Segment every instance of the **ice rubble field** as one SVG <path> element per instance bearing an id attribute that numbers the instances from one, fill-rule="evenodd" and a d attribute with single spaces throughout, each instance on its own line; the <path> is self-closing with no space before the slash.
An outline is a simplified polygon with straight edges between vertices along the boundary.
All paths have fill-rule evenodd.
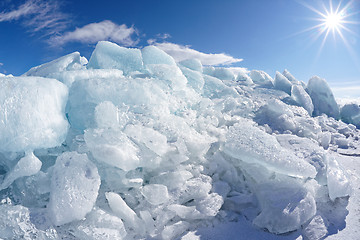
<path id="1" fill-rule="evenodd" d="M 320 239 L 341 230 L 352 189 L 348 171 L 344 171 L 333 153 L 356 156 L 360 134 L 356 127 L 360 127 L 360 109 L 358 105 L 348 104 L 339 108 L 326 81 L 318 77 L 311 78 L 307 84 L 297 80 L 286 70 L 272 78 L 263 71 L 204 66 L 195 58 L 176 63 L 173 58 L 154 46 L 148 46 L 142 49 L 128 49 L 109 42 L 99 42 L 89 61 L 76 52 L 34 68 L 20 77 L 0 76 L 0 198 L 0 239 L 171 239 L 195 236 L 198 229 L 239 221 L 248 222 L 249 227 L 273 237 L 296 233 L 296 237 L 307 239 Z"/>

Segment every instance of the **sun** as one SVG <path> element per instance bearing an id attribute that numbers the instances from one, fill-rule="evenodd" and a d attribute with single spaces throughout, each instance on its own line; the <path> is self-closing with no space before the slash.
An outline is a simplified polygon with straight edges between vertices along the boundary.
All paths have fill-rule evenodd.
<path id="1" fill-rule="evenodd" d="M 339 4 L 334 8 L 332 0 L 329 0 L 328 6 L 323 5 L 323 9 L 318 10 L 304 1 L 298 2 L 318 15 L 318 17 L 313 19 L 318 22 L 318 24 L 301 32 L 316 31 L 316 33 L 314 36 L 313 41 L 315 41 L 322 36 L 324 36 L 322 42 L 320 49 L 321 50 L 325 43 L 329 35 L 332 34 L 335 40 L 338 35 L 347 47 L 350 47 L 344 34 L 345 31 L 351 34 L 356 35 L 350 28 L 350 25 L 355 24 L 359 24 L 359 22 L 353 21 L 351 19 L 352 15 L 353 16 L 359 13 L 357 12 L 351 12 L 351 9 L 353 9 L 353 0 L 348 0 L 347 4 L 343 4 L 343 1 L 339 1 Z"/>
<path id="2" fill-rule="evenodd" d="M 330 14 L 326 16 L 324 20 L 325 22 L 326 28 L 331 29 L 329 30 L 334 30 L 339 28 L 343 28 L 342 23 L 342 16 L 338 13 L 330 13 Z"/>
<path id="3" fill-rule="evenodd" d="M 339 35 L 343 38 L 342 30 L 349 30 L 345 25 L 350 22 L 345 19 L 351 15 L 349 14 L 348 13 L 348 9 L 351 5 L 345 5 L 342 9 L 341 6 L 341 1 L 335 10 L 333 7 L 333 5 L 331 0 L 330 0 L 329 5 L 329 9 L 325 8 L 325 12 L 324 13 L 320 12 L 315 12 L 319 14 L 321 18 L 317 20 L 323 22 L 319 25 L 322 29 L 321 33 L 326 32 L 326 38 L 331 30 L 333 34 L 337 33 Z"/>

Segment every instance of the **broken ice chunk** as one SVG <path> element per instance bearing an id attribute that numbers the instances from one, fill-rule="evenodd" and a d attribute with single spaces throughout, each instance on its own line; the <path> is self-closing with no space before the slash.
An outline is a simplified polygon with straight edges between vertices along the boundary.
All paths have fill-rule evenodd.
<path id="1" fill-rule="evenodd" d="M 198 219 L 202 218 L 202 215 L 198 210 L 197 211 L 195 206 L 186 206 L 178 204 L 172 204 L 167 207 L 167 208 L 172 211 L 176 213 L 180 218 L 185 219 Z"/>
<path id="2" fill-rule="evenodd" d="M 128 171 L 136 168 L 140 166 L 140 160 L 138 156 L 139 149 L 124 133 L 118 130 L 106 129 L 89 129 L 85 131 L 84 138 L 87 145 L 92 154 L 96 160 L 104 162 L 108 164 L 122 169 Z"/>
<path id="3" fill-rule="evenodd" d="M 80 70 L 65 71 L 59 72 L 55 72 L 53 73 L 48 75 L 49 78 L 54 78 L 62 82 L 69 87 L 71 87 L 72 83 L 79 80 L 86 79 L 107 79 L 105 78 L 116 79 L 123 78 L 124 76 L 122 71 L 117 69 L 82 69 Z"/>
<path id="4" fill-rule="evenodd" d="M 201 73 L 184 67 L 180 66 L 180 69 L 187 79 L 188 85 L 192 87 L 195 90 L 199 92 L 201 92 L 203 88 L 204 84 L 204 79 Z"/>
<path id="5" fill-rule="evenodd" d="M 149 116 L 158 115 L 163 115 L 169 112 L 169 98 L 158 84 L 158 81 L 152 80 L 135 79 L 123 77 L 119 79 L 108 78 L 102 79 L 95 78 L 93 79 L 81 79 L 73 83 L 69 92 L 69 100 L 66 107 L 67 115 L 72 128 L 83 130 L 87 128 L 93 128 L 96 126 L 94 112 L 96 106 L 104 101 L 112 102 L 117 107 L 122 109 L 124 105 L 129 107 L 129 112 L 125 109 L 120 113 L 119 117 L 125 117 L 131 112 L 152 114 Z"/>
<path id="6" fill-rule="evenodd" d="M 335 140 L 334 141 L 336 145 L 340 148 L 347 149 L 349 147 L 349 143 L 350 145 L 349 139 L 348 139 L 344 137 L 337 137 L 333 139 Z"/>
<path id="7" fill-rule="evenodd" d="M 10 78 L 0 78 L 0 152 L 12 152 L 31 151 L 37 148 L 48 148 L 58 146 L 65 140 L 68 129 L 68 123 L 65 117 L 65 105 L 67 101 L 68 94 L 68 90 L 66 86 L 57 80 L 37 77 L 12 77 Z"/>
<path id="8" fill-rule="evenodd" d="M 255 163 L 263 166 L 272 171 L 282 173 L 286 175 L 302 178 L 306 178 L 309 177 L 314 178 L 317 172 L 315 168 L 303 159 L 300 158 L 285 148 L 281 147 L 275 136 L 270 135 L 256 127 L 249 120 L 243 119 L 233 126 L 229 128 L 229 130 L 224 148 L 225 153 L 235 158 L 248 163 Z"/>
<path id="9" fill-rule="evenodd" d="M 119 110 L 112 102 L 108 101 L 104 101 L 97 105 L 95 109 L 95 120 L 99 128 L 114 128 L 119 127 L 120 120 L 119 115 Z"/>
<path id="10" fill-rule="evenodd" d="M 319 140 L 318 140 L 321 146 L 323 146 L 324 149 L 328 149 L 330 145 L 331 141 L 331 133 L 329 132 L 321 132 L 323 133 L 319 134 Z"/>
<path id="11" fill-rule="evenodd" d="M 164 229 L 161 234 L 162 239 L 166 240 L 169 239 L 174 239 L 177 237 L 178 237 L 188 229 L 190 225 L 188 222 L 184 221 L 180 221 L 171 225 L 167 225 Z"/>
<path id="12" fill-rule="evenodd" d="M 203 88 L 204 92 L 204 96 L 205 96 L 211 99 L 217 98 L 221 98 L 225 96 L 228 96 L 239 97 L 239 95 L 235 89 L 224 84 L 224 82 L 217 78 L 210 76 L 204 75 L 204 77 L 205 83 Z"/>
<path id="13" fill-rule="evenodd" d="M 235 212 L 239 212 L 239 214 L 242 210 L 251 206 L 256 202 L 253 194 L 247 194 L 235 192 L 232 193 L 235 195 L 226 198 L 224 203 L 223 208 L 226 209 L 231 210 Z"/>
<path id="14" fill-rule="evenodd" d="M 132 228 L 140 233 L 145 231 L 144 230 L 143 224 L 141 220 L 136 214 L 126 203 L 122 198 L 121 196 L 113 192 L 106 192 L 105 195 L 111 209 L 117 216 L 124 220 L 125 224 L 129 227 Z"/>
<path id="15" fill-rule="evenodd" d="M 235 77 L 232 71 L 229 69 L 221 67 L 216 67 L 212 73 L 212 76 L 217 78 L 221 80 L 234 80 L 235 78 Z"/>
<path id="16" fill-rule="evenodd" d="M 169 197 L 167 188 L 165 185 L 159 184 L 148 184 L 141 188 L 141 192 L 147 201 L 153 205 L 159 205 L 164 203 L 168 201 Z"/>
<path id="17" fill-rule="evenodd" d="M 26 153 L 25 157 L 21 158 L 15 166 L 8 174 L 3 181 L 0 186 L 0 190 L 4 189 L 11 185 L 13 181 L 21 177 L 30 176 L 35 174 L 39 172 L 41 168 L 42 164 L 42 163 L 32 152 L 30 153 Z"/>
<path id="18" fill-rule="evenodd" d="M 155 153 L 160 156 L 163 156 L 169 149 L 166 136 L 165 136 L 159 132 L 154 130 L 154 129 L 146 127 L 139 125 L 127 125 L 125 132 L 130 138 L 139 143 L 143 144 L 148 148 Z"/>
<path id="19" fill-rule="evenodd" d="M 253 82 L 256 84 L 267 87 L 273 87 L 273 80 L 266 72 L 257 70 L 253 70 L 250 72 L 250 76 Z"/>
<path id="20" fill-rule="evenodd" d="M 291 89 L 292 85 L 290 81 L 284 76 L 281 73 L 277 72 L 276 71 L 276 76 L 274 82 L 274 87 L 279 90 L 283 91 L 289 94 L 290 96 L 291 92 Z"/>
<path id="21" fill-rule="evenodd" d="M 86 68 L 92 69 L 90 68 L 97 69 L 118 69 L 123 71 L 125 75 L 127 75 L 132 72 L 137 71 L 143 71 L 143 63 L 140 49 L 133 49 L 122 47 L 114 43 L 109 42 L 105 41 L 99 41 L 97 44 L 95 49 L 92 54 L 88 64 Z"/>
<path id="22" fill-rule="evenodd" d="M 212 217 L 216 216 L 222 206 L 224 202 L 223 198 L 219 195 L 216 193 L 210 193 L 206 198 L 202 199 L 198 202 L 197 203 L 197 208 L 201 214 L 206 216 L 208 217 Z"/>
<path id="23" fill-rule="evenodd" d="M 303 231 L 305 236 L 307 237 L 307 239 L 315 240 L 319 240 L 326 236 L 328 232 L 323 219 L 320 215 L 316 215 L 306 227 Z"/>
<path id="24" fill-rule="evenodd" d="M 252 79 L 248 76 L 248 74 L 242 71 L 240 71 L 237 76 L 235 80 L 236 80 L 236 82 L 247 85 L 252 85 L 254 83 Z"/>
<path id="25" fill-rule="evenodd" d="M 183 171 L 165 172 L 151 178 L 150 181 L 150 183 L 155 184 L 153 183 L 162 184 L 167 185 L 168 189 L 173 189 L 181 187 L 187 180 L 193 177 L 193 176 L 189 171 L 181 170 Z"/>
<path id="26" fill-rule="evenodd" d="M 87 62 L 86 58 L 82 57 L 81 57 L 79 52 L 75 52 L 70 54 L 69 54 L 59 58 L 47 63 L 32 68 L 22 76 L 31 76 L 50 77 L 51 74 L 59 72 L 74 70 L 78 70 L 86 67 L 82 66 L 88 63 Z"/>
<path id="27" fill-rule="evenodd" d="M 351 184 L 348 178 L 344 172 L 339 165 L 335 158 L 331 157 L 328 157 L 327 162 L 327 183 L 329 192 L 329 196 L 332 201 L 339 197 L 343 197 L 348 196 L 351 194 L 352 190 Z"/>
<path id="28" fill-rule="evenodd" d="M 256 194 L 261 207 L 261 213 L 254 219 L 253 223 L 259 227 L 268 229 L 271 233 L 281 234 L 299 229 L 301 225 L 305 223 L 315 215 L 316 211 L 316 203 L 314 197 L 306 189 L 299 185 L 294 184 L 292 181 L 273 181 L 275 182 L 270 182 L 256 186 Z"/>
<path id="29" fill-rule="evenodd" d="M 86 214 L 90 212 L 94 205 L 97 198 L 100 185 L 100 178 L 96 166 L 87 158 L 86 154 L 79 154 L 75 152 L 66 152 L 58 157 L 52 171 L 50 201 L 48 205 L 49 213 L 54 224 L 61 225 L 84 218 Z"/>
<path id="30" fill-rule="evenodd" d="M 174 90 L 182 90 L 186 87 L 187 81 L 187 79 L 183 74 L 180 69 L 177 65 L 157 64 L 150 64 L 146 66 L 148 70 L 149 70 L 153 77 L 164 81 Z"/>
<path id="31" fill-rule="evenodd" d="M 340 118 L 339 117 L 339 108 L 334 96 L 330 88 L 325 80 L 320 78 L 321 77 L 313 76 L 309 81 L 307 86 L 307 90 L 312 100 L 314 107 L 314 116 L 318 116 L 324 113 L 330 117 L 334 117 L 336 119 Z"/>
<path id="32" fill-rule="evenodd" d="M 31 214 L 32 212 L 27 208 L 23 206 L 19 205 L 14 206 L 4 204 L 6 205 L 0 205 L 0 239 L 23 239 L 27 240 L 36 239 L 58 239 L 58 235 L 57 235 L 55 230 L 51 232 L 47 232 L 37 229 L 33 221 Z"/>
<path id="33" fill-rule="evenodd" d="M 198 176 L 200 177 L 192 178 L 186 181 L 180 189 L 178 189 L 179 193 L 178 192 L 179 196 L 178 198 L 180 203 L 185 203 L 192 200 L 201 199 L 206 198 L 212 187 L 211 183 L 212 179 L 209 176 L 203 175 Z"/>
<path id="34" fill-rule="evenodd" d="M 79 223 L 81 224 L 74 224 L 74 229 L 70 228 L 72 233 L 77 239 L 96 240 L 102 239 L 107 240 L 113 240 L 111 239 L 121 240 L 125 238 L 127 234 L 125 227 L 121 219 L 115 216 L 108 213 L 101 209 L 96 209 L 89 213 L 84 220 Z"/>
<path id="35" fill-rule="evenodd" d="M 291 97 L 301 106 L 308 112 L 310 116 L 312 116 L 314 109 L 314 107 L 311 98 L 307 92 L 306 92 L 302 86 L 298 85 L 293 85 L 291 89 Z"/>
<path id="36" fill-rule="evenodd" d="M 346 104 L 342 107 L 340 112 L 341 116 L 341 120 L 347 123 L 349 123 L 353 124 L 357 127 L 360 128 L 360 105 L 355 103 L 348 103 L 350 104 Z"/>
<path id="37" fill-rule="evenodd" d="M 288 105 L 277 99 L 273 99 L 268 101 L 265 105 L 260 108 L 256 114 L 255 119 L 257 123 L 264 125 L 266 124 L 272 128 L 272 129 L 277 130 L 282 132 L 288 130 L 295 133 L 297 127 L 294 120 L 294 114 L 291 110 Z"/>
<path id="38" fill-rule="evenodd" d="M 231 188 L 227 182 L 221 181 L 216 181 L 215 183 L 214 181 L 212 188 L 212 192 L 214 192 L 218 194 L 224 198 L 228 195 L 227 194 L 231 191 Z"/>
<path id="39" fill-rule="evenodd" d="M 194 71 L 196 71 L 200 73 L 204 72 L 203 71 L 203 67 L 201 61 L 197 59 L 185 59 L 187 60 L 180 61 L 179 64 L 185 67 Z"/>
<path id="40" fill-rule="evenodd" d="M 169 55 L 167 53 L 160 49 L 155 46 L 146 46 L 141 50 L 142 56 L 143 61 L 144 65 L 153 64 L 161 64 L 176 65 L 176 63 L 174 59 Z"/>
<path id="41" fill-rule="evenodd" d="M 145 210 L 146 211 L 140 211 L 140 216 L 143 221 L 144 221 L 146 230 L 150 233 L 154 231 L 155 229 L 155 222 L 149 211 Z"/>
<path id="42" fill-rule="evenodd" d="M 301 83 L 286 69 L 285 69 L 282 74 L 284 76 L 292 83 L 290 84 L 294 84 L 298 85 Z"/>

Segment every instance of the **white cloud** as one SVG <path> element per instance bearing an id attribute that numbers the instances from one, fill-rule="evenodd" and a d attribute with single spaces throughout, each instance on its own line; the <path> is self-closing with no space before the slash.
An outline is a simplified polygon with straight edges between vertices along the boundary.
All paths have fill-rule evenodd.
<path id="1" fill-rule="evenodd" d="M 133 46 L 137 44 L 138 40 L 133 40 L 132 35 L 137 35 L 137 31 L 133 26 L 128 28 L 125 24 L 119 25 L 108 20 L 103 21 L 98 23 L 92 23 L 84 26 L 80 28 L 76 28 L 73 32 L 67 32 L 62 35 L 54 37 L 50 40 L 52 45 L 63 45 L 69 42 L 94 43 L 97 43 L 98 41 L 107 40 L 126 46 Z"/>
<path id="2" fill-rule="evenodd" d="M 335 97 L 338 98 L 352 99 L 355 98 L 359 99 L 360 97 L 360 87 L 358 83 L 359 82 L 355 82 L 350 85 L 349 83 L 347 84 L 345 83 L 344 85 L 346 86 L 337 86 L 331 87 L 331 89 Z"/>
<path id="3" fill-rule="evenodd" d="M 171 38 L 171 35 L 167 33 L 160 34 L 160 33 L 156 35 L 155 38 L 148 39 L 147 42 L 150 46 L 151 45 L 155 43 L 159 41 L 157 40 L 162 40 L 162 41 L 166 39 Z"/>
<path id="4" fill-rule="evenodd" d="M 30 15 L 35 13 L 38 12 L 38 6 L 35 1 L 28 1 L 23 4 L 17 9 L 7 12 L 4 11 L 0 13 L 0 22 L 8 21 L 17 20 L 22 17 Z"/>
<path id="5" fill-rule="evenodd" d="M 242 61 L 244 59 L 238 59 L 223 53 L 217 54 L 206 54 L 190 48 L 189 46 L 185 46 L 167 42 L 163 42 L 165 43 L 155 43 L 153 44 L 169 54 L 170 55 L 178 62 L 186 59 L 193 58 L 199 59 L 203 65 L 214 65 L 212 66 L 221 65 L 226 65 Z"/>
<path id="6" fill-rule="evenodd" d="M 65 14 L 60 11 L 60 3 L 56 0 L 28 0 L 17 8 L 9 11 L 4 11 L 0 12 L 0 22 L 18 21 L 32 32 L 44 31 L 45 35 L 57 33 L 65 29 L 69 23 L 69 16 Z"/>
<path id="7" fill-rule="evenodd" d="M 4 64 L 0 62 L 0 67 L 4 65 Z"/>

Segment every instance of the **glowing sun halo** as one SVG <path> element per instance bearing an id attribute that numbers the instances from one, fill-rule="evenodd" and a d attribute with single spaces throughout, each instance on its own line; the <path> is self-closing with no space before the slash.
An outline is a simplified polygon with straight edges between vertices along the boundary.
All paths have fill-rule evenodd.
<path id="1" fill-rule="evenodd" d="M 327 15 L 325 19 L 323 20 L 325 20 L 326 28 L 333 29 L 335 29 L 341 26 L 342 19 L 341 15 L 337 13 L 338 14 L 334 13 L 330 13 L 332 14 Z"/>
<path id="2" fill-rule="evenodd" d="M 319 15 L 319 17 L 314 19 L 320 23 L 302 32 L 317 30 L 317 34 L 315 35 L 314 40 L 315 42 L 320 36 L 324 35 L 324 37 L 320 48 L 320 52 L 330 33 L 335 37 L 337 34 L 342 39 L 344 43 L 348 48 L 350 47 L 342 31 L 346 31 L 352 34 L 356 35 L 348 26 L 352 24 L 359 24 L 359 22 L 349 20 L 351 16 L 358 14 L 358 12 L 351 13 L 350 10 L 353 4 L 352 0 L 348 1 L 347 4 L 342 6 L 342 1 L 339 1 L 339 4 L 334 9 L 333 5 L 332 0 L 330 0 L 328 8 L 324 6 L 324 10 L 321 11 L 307 4 L 306 2 L 302 1 L 300 3 L 307 8 Z"/>

